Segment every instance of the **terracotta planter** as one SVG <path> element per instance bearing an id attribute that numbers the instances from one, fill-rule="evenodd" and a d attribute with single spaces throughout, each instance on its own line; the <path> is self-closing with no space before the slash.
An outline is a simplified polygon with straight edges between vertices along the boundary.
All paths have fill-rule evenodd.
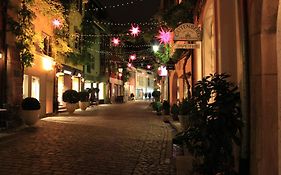
<path id="1" fill-rule="evenodd" d="M 68 113 L 69 111 L 69 114 L 71 114 L 76 110 L 78 105 L 80 104 L 76 103 L 66 103 L 66 108 Z"/>
<path id="2" fill-rule="evenodd" d="M 35 124 L 39 119 L 40 110 L 22 110 L 21 113 L 21 117 L 23 121 L 26 125 L 31 126 Z"/>
<path id="3" fill-rule="evenodd" d="M 79 106 L 81 110 L 85 111 L 89 105 L 91 103 L 87 102 L 83 102 L 79 101 Z"/>

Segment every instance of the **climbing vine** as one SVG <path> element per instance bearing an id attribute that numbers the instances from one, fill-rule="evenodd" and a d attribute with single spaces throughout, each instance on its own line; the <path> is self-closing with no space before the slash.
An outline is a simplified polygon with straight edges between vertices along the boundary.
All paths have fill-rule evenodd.
<path id="1" fill-rule="evenodd" d="M 19 53 L 19 58 L 22 64 L 22 67 L 31 67 L 34 60 L 34 53 L 37 45 L 42 52 L 44 46 L 42 37 L 41 33 L 36 33 L 34 28 L 33 23 L 36 18 L 36 14 L 41 14 L 48 17 L 50 21 L 55 18 L 59 18 L 61 22 L 62 26 L 53 30 L 53 34 L 54 42 L 51 43 L 54 58 L 56 58 L 56 62 L 61 62 L 61 57 L 64 57 L 66 53 L 71 51 L 68 45 L 66 33 L 67 33 L 68 27 L 65 22 L 64 11 L 63 7 L 60 3 L 56 1 L 46 0 L 22 0 L 19 7 L 10 6 L 11 10 L 16 14 L 17 14 L 16 18 L 9 16 L 8 21 L 10 31 L 14 34 L 16 39 L 15 43 Z"/>
<path id="2" fill-rule="evenodd" d="M 22 68 L 31 66 L 34 59 L 34 55 L 32 54 L 32 50 L 34 50 L 32 42 L 33 41 L 33 37 L 35 33 L 32 25 L 30 25 L 35 17 L 34 13 L 27 4 L 32 2 L 32 0 L 23 0 L 20 5 L 20 7 L 17 13 L 17 20 L 13 19 L 12 17 L 8 17 L 8 22 L 11 32 L 16 35 L 16 40 L 15 45 L 19 52 L 19 58 L 22 64 Z"/>

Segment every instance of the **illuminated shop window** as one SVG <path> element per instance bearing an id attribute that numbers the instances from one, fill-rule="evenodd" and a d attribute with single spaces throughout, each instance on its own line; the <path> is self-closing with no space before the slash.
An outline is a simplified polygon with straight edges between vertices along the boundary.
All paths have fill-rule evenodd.
<path id="1" fill-rule="evenodd" d="M 78 93 L 80 90 L 80 89 L 79 86 L 80 88 L 79 83 L 79 78 L 77 77 L 72 77 L 72 89 L 77 91 Z"/>
<path id="2" fill-rule="evenodd" d="M 29 88 L 28 83 L 28 75 L 24 74 L 23 79 L 23 98 L 29 97 L 28 96 L 28 92 Z"/>
<path id="3" fill-rule="evenodd" d="M 104 98 L 104 83 L 99 83 L 99 99 L 103 100 Z"/>
<path id="4" fill-rule="evenodd" d="M 38 100 L 39 100 L 40 94 L 40 79 L 38 77 L 32 76 L 32 82 L 31 93 L 31 97 L 33 97 L 37 99 Z"/>

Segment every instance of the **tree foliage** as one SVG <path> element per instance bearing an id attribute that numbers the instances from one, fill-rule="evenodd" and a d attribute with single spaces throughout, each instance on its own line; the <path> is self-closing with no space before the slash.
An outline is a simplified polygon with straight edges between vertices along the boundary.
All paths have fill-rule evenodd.
<path id="1" fill-rule="evenodd" d="M 236 174 L 234 168 L 233 143 L 240 144 L 242 122 L 241 118 L 240 101 L 240 97 L 237 86 L 227 80 L 230 76 L 226 74 L 215 74 L 203 78 L 202 80 L 197 82 L 194 87 L 193 96 L 188 101 L 189 106 L 188 115 L 190 124 L 188 129 L 177 135 L 175 142 L 183 142 L 187 145 L 188 151 L 194 156 L 193 169 L 197 174 L 206 175 L 215 175 L 219 173 L 222 174 L 231 175 Z"/>

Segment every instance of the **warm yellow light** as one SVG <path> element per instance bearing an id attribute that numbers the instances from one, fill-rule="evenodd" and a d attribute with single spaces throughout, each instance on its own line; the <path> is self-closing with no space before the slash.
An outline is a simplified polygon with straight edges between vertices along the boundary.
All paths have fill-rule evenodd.
<path id="1" fill-rule="evenodd" d="M 4 58 L 3 57 L 3 54 L 1 52 L 0 54 L 0 59 Z"/>
<path id="2" fill-rule="evenodd" d="M 48 71 L 53 70 L 53 64 L 54 64 L 52 60 L 48 58 L 43 58 L 43 68 Z"/>

